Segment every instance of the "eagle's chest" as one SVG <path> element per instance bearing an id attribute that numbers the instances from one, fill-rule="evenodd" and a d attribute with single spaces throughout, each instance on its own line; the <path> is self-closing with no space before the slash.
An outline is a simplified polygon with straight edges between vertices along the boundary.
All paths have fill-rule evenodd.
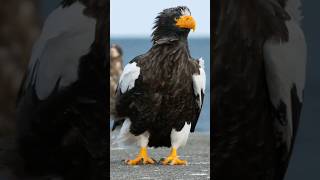
<path id="1" fill-rule="evenodd" d="M 144 74 L 142 69 L 142 71 L 141 77 L 142 75 L 142 84 L 146 87 L 145 91 L 150 91 L 154 93 L 159 93 L 163 95 L 168 97 L 173 98 L 184 96 L 187 94 L 191 95 L 192 91 L 192 72 L 189 70 L 190 68 L 184 65 L 178 64 L 177 65 L 169 66 L 164 66 L 162 67 L 160 66 L 146 70 Z"/>
<path id="2" fill-rule="evenodd" d="M 167 60 L 167 62 L 156 64 L 156 66 L 147 68 L 149 66 L 142 66 L 141 69 L 140 79 L 141 81 L 140 87 L 141 87 L 142 94 L 145 94 L 146 99 L 150 101 L 154 105 L 158 105 L 161 110 L 169 111 L 173 109 L 184 109 L 188 106 L 193 106 L 194 102 L 192 79 L 192 75 L 191 68 L 185 63 L 178 63 L 174 64 Z"/>

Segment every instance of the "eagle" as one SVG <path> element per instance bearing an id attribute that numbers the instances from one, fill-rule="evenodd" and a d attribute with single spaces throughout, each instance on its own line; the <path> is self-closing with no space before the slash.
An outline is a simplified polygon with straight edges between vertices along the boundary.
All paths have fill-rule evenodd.
<path id="1" fill-rule="evenodd" d="M 23 166 L 27 173 L 34 175 L 57 174 L 67 179 L 101 179 L 106 177 L 107 139 L 106 129 L 107 125 L 106 118 L 108 108 L 107 97 L 107 63 L 109 48 L 107 43 L 108 33 L 108 3 L 104 0 L 63 0 L 61 4 L 48 16 L 44 23 L 40 36 L 34 44 L 29 65 L 17 98 L 17 139 L 18 149 L 23 159 Z"/>
<path id="2" fill-rule="evenodd" d="M 188 35 L 191 30 L 195 30 L 196 23 L 189 9 L 185 6 L 176 7 L 165 9 L 156 17 L 152 35 L 152 47 L 144 54 L 137 56 L 126 65 L 118 83 L 116 102 L 117 119 L 123 119 L 116 121 L 116 129 L 120 129 L 117 141 L 120 145 L 137 145 L 140 149 L 138 156 L 134 159 L 125 161 L 127 165 L 147 164 L 152 164 L 156 161 L 147 155 L 147 147 L 171 147 L 171 153 L 160 162 L 165 165 L 186 165 L 188 161 L 180 159 L 177 153 L 177 149 L 186 144 L 190 132 L 194 132 L 201 110 L 204 98 L 205 86 L 206 78 L 204 70 L 204 62 L 202 58 L 196 59 L 191 57 L 188 45 Z"/>
<path id="3" fill-rule="evenodd" d="M 297 134 L 303 101 L 303 93 L 305 85 L 306 62 L 307 56 L 306 43 L 303 31 L 300 26 L 301 21 L 300 0 L 248 0 L 244 1 L 232 0 L 216 1 L 215 7 L 216 19 L 214 25 L 215 33 L 213 68 L 213 103 L 215 119 L 213 125 L 213 148 L 212 152 L 214 178 L 218 180 L 224 179 L 271 180 L 280 180 L 284 179 Z"/>

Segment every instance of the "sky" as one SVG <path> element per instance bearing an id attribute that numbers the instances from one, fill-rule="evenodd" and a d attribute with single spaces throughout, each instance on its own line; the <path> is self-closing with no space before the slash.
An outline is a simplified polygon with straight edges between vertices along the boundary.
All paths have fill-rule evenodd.
<path id="1" fill-rule="evenodd" d="M 156 16 L 164 9 L 181 5 L 187 6 L 191 11 L 192 16 L 196 19 L 197 25 L 195 32 L 190 32 L 189 37 L 210 37 L 210 0 L 110 0 L 110 33 L 112 38 L 117 37 L 149 37 L 152 32 L 153 23 Z"/>

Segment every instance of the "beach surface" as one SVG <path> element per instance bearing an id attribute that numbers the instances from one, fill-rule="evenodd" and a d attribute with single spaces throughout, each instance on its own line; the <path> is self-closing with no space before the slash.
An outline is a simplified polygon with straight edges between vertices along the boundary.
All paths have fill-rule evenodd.
<path id="1" fill-rule="evenodd" d="M 111 145 L 110 150 L 110 175 L 111 179 L 116 180 L 133 179 L 172 180 L 172 179 L 179 180 L 191 180 L 210 179 L 210 135 L 202 133 L 192 133 L 189 137 L 186 147 L 179 148 L 178 153 L 181 159 L 188 161 L 188 165 L 184 166 L 165 166 L 160 164 L 152 165 L 143 165 L 131 166 L 125 165 L 123 160 L 135 158 L 139 150 L 140 149 L 127 149 L 119 148 L 115 146 Z M 148 149 L 149 156 L 158 161 L 162 158 L 166 157 L 170 152 L 170 148 L 157 148 L 153 149 Z"/>

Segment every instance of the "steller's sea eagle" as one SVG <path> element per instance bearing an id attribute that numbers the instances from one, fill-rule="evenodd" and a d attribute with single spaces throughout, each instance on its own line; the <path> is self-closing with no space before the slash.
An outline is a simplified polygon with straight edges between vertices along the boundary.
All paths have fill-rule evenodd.
<path id="1" fill-rule="evenodd" d="M 218 15 L 215 40 L 213 66 L 214 77 L 213 92 L 214 96 L 213 103 L 215 119 L 213 125 L 213 175 L 215 180 L 235 179 L 258 180 L 282 180 L 285 175 L 293 148 L 299 122 L 303 99 L 303 91 L 305 84 L 306 50 L 306 44 L 303 31 L 300 26 L 301 14 L 300 9 L 300 0 L 248 0 L 244 1 L 234 0 L 218 0 L 215 11 Z"/>
<path id="2" fill-rule="evenodd" d="M 17 138 L 19 151 L 23 159 L 25 169 L 28 173 L 36 175 L 57 174 L 65 179 L 106 179 L 107 159 L 107 106 L 107 63 L 109 48 L 107 43 L 108 33 L 108 5 L 106 0 L 63 0 L 61 4 L 47 17 L 38 40 L 34 43 L 32 54 L 27 72 L 21 86 L 17 101 L 17 125 L 18 133 Z"/>
<path id="3" fill-rule="evenodd" d="M 179 159 L 177 153 L 177 149 L 186 144 L 190 131 L 193 132 L 195 128 L 202 107 L 205 88 L 205 80 L 204 63 L 202 59 L 193 59 L 190 54 L 187 37 L 191 29 L 195 29 L 196 24 L 189 9 L 184 6 L 170 8 L 163 10 L 156 18 L 152 39 L 153 46 L 144 54 L 137 56 L 126 65 L 118 83 L 116 106 L 118 117 L 124 118 L 121 123 L 117 123 L 121 127 L 117 142 L 125 144 L 135 143 L 141 148 L 139 154 L 135 159 L 125 161 L 130 165 L 155 163 L 156 162 L 147 155 L 147 147 L 171 147 L 171 152 L 169 156 L 162 161 L 162 164 L 181 165 L 185 165 L 187 161 Z"/>

